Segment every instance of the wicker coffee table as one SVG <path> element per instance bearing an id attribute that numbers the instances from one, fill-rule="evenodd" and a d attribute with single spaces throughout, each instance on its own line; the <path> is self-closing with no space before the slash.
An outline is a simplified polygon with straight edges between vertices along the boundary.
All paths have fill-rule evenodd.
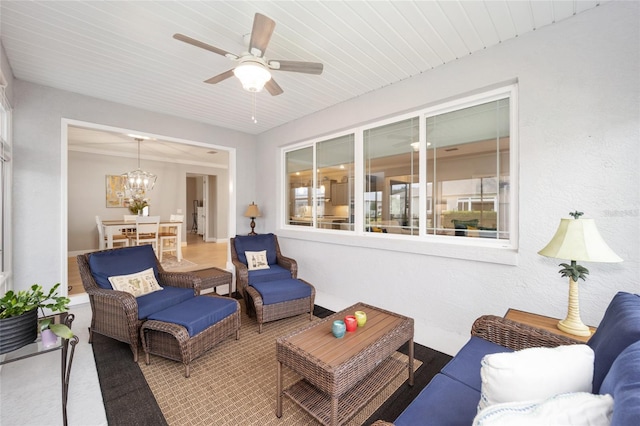
<path id="1" fill-rule="evenodd" d="M 413 319 L 362 303 L 359 303 L 276 340 L 276 356 L 278 361 L 276 415 L 282 417 L 282 396 L 286 395 L 324 425 L 340 425 L 347 421 L 403 370 L 408 370 L 409 384 L 413 386 L 413 343 L 414 323 Z M 367 321 L 364 327 L 360 327 L 354 332 L 349 332 L 341 339 L 335 338 L 331 331 L 332 322 L 358 310 L 363 310 L 367 315 Z M 304 378 L 283 391 L 283 365 L 301 375 Z M 390 356 L 405 342 L 409 342 L 409 363 L 404 363 Z"/>

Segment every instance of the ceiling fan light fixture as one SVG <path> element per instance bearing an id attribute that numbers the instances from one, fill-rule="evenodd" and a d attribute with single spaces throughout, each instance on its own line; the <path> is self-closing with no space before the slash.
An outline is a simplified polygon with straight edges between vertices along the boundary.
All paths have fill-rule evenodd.
<path id="1" fill-rule="evenodd" d="M 239 79 L 244 89 L 250 92 L 259 92 L 263 89 L 265 84 L 271 79 L 271 74 L 261 63 L 250 61 L 239 64 L 233 71 L 234 75 Z"/>

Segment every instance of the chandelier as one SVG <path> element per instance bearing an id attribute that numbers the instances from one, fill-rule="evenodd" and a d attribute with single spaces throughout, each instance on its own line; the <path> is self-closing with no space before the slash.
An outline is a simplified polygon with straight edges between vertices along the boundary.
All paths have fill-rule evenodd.
<path id="1" fill-rule="evenodd" d="M 140 168 L 140 142 L 144 139 L 136 136 L 133 140 L 137 141 L 138 147 L 138 167 L 136 170 L 129 172 L 124 175 L 125 179 L 125 183 L 124 188 L 127 196 L 135 199 L 140 198 L 144 198 L 146 192 L 152 190 L 157 178 L 155 174 L 145 171 Z"/>

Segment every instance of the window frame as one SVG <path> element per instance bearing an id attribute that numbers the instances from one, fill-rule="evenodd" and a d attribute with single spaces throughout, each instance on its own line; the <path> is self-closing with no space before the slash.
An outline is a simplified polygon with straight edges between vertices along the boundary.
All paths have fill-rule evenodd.
<path id="1" fill-rule="evenodd" d="M 277 221 L 278 233 L 287 237 L 354 246 L 378 248 L 388 250 L 512 265 L 516 265 L 519 242 L 518 222 L 519 214 L 519 185 L 518 88 L 517 82 L 486 91 L 461 96 L 451 100 L 408 112 L 391 116 L 340 132 L 298 142 L 292 145 L 281 147 L 281 168 L 279 189 L 281 201 L 281 212 Z M 432 116 L 471 107 L 509 97 L 509 157 L 510 165 L 509 176 L 509 239 L 462 238 L 453 236 L 427 234 L 427 208 L 419 208 L 419 235 L 385 234 L 364 231 L 364 171 L 363 140 L 365 130 L 375 128 L 414 117 L 419 117 L 419 200 L 427 200 L 427 169 L 426 118 Z M 285 184 L 286 180 L 286 152 L 313 146 L 314 158 L 314 170 L 316 170 L 315 151 L 316 143 L 342 136 L 347 134 L 354 134 L 355 149 L 354 204 L 353 208 L 354 222 L 353 230 L 345 231 L 291 225 L 287 223 L 287 198 Z M 316 222 L 316 214 L 314 210 L 314 225 Z"/>

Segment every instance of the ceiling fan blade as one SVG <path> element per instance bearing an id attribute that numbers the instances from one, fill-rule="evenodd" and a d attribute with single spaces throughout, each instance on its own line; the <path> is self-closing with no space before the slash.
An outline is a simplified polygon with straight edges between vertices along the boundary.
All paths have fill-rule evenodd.
<path id="1" fill-rule="evenodd" d="M 249 47 L 249 53 L 258 57 L 263 57 L 275 27 L 275 21 L 259 13 L 256 13 L 254 18 Z"/>
<path id="2" fill-rule="evenodd" d="M 271 78 L 264 86 L 267 90 L 272 96 L 276 96 L 281 94 L 283 93 L 283 89 L 277 84 L 273 78 Z"/>
<path id="3" fill-rule="evenodd" d="M 282 71 L 295 72 L 320 75 L 323 71 L 323 63 L 318 63 L 297 61 L 279 60 L 270 60 L 268 64 L 270 68 Z"/>
<path id="4" fill-rule="evenodd" d="M 218 83 L 231 77 L 234 76 L 233 70 L 229 70 L 220 74 L 208 79 L 204 81 L 205 83 L 214 84 Z"/>
<path id="5" fill-rule="evenodd" d="M 232 59 L 237 59 L 238 56 L 234 54 L 200 41 L 192 38 L 188 36 L 181 34 L 177 33 L 173 35 L 174 40 L 175 39 L 195 46 Z"/>

